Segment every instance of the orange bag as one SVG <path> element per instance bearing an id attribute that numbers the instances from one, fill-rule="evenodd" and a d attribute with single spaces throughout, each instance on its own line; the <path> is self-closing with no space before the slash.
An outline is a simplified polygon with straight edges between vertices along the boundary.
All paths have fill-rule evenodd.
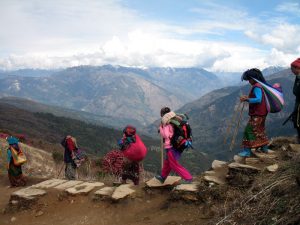
<path id="1" fill-rule="evenodd" d="M 19 152 L 15 149 L 12 147 L 10 147 L 11 152 L 13 160 L 13 162 L 15 166 L 19 166 L 27 162 L 26 156 L 25 155 L 21 149 L 20 148 Z"/>

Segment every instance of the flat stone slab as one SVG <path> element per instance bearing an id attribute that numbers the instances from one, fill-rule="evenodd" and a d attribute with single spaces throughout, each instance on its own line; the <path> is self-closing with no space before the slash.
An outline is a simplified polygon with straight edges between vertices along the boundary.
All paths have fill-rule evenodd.
<path id="1" fill-rule="evenodd" d="M 223 179 L 217 176 L 210 175 L 206 175 L 205 177 L 204 175 L 204 180 L 208 182 L 212 182 L 217 184 L 222 185 L 226 183 L 225 178 L 223 178 Z"/>
<path id="2" fill-rule="evenodd" d="M 60 190 L 64 190 L 75 186 L 76 185 L 83 183 L 83 181 L 74 180 L 70 180 L 68 181 L 63 183 L 59 185 L 54 187 L 56 189 Z"/>
<path id="3" fill-rule="evenodd" d="M 103 197 L 108 197 L 112 196 L 113 192 L 115 191 L 116 187 L 103 187 L 105 188 L 100 188 L 102 189 L 98 190 L 94 193 L 96 195 L 94 196 Z"/>
<path id="4" fill-rule="evenodd" d="M 234 162 L 229 164 L 229 168 L 234 169 L 248 169 L 258 171 L 260 171 L 260 168 L 259 168 L 252 166 L 244 164 L 241 164 L 239 163 Z"/>
<path id="5" fill-rule="evenodd" d="M 216 160 L 215 159 L 212 163 L 212 167 L 215 171 L 217 169 L 223 169 L 221 168 L 227 167 L 227 165 L 228 163 L 224 161 Z"/>
<path id="6" fill-rule="evenodd" d="M 29 187 L 27 188 L 21 189 L 15 192 L 13 192 L 11 196 L 16 196 L 23 199 L 30 200 L 34 199 L 40 196 L 42 196 L 46 194 L 46 191 L 44 190 L 31 187 Z"/>
<path id="7" fill-rule="evenodd" d="M 216 171 L 210 170 L 208 171 L 206 171 L 202 174 L 209 176 L 215 176 L 217 174 Z"/>
<path id="8" fill-rule="evenodd" d="M 275 164 L 268 166 L 267 169 L 269 172 L 276 172 L 277 171 L 279 167 L 278 164 Z"/>
<path id="9" fill-rule="evenodd" d="M 168 176 L 164 183 L 162 184 L 159 180 L 158 181 L 155 177 L 146 182 L 146 185 L 149 187 L 158 187 L 173 186 L 177 184 L 178 184 L 181 179 L 181 177 L 177 176 Z"/>
<path id="10" fill-rule="evenodd" d="M 242 157 L 238 155 L 234 155 L 233 159 L 234 161 L 234 162 L 242 164 L 245 164 L 246 162 L 246 158 L 244 157 Z"/>
<path id="11" fill-rule="evenodd" d="M 289 151 L 293 151 L 299 153 L 300 153 L 300 144 L 289 144 L 288 149 Z"/>
<path id="12" fill-rule="evenodd" d="M 198 190 L 198 184 L 196 183 L 193 183 L 189 184 L 183 184 L 177 185 L 174 189 L 174 191 L 192 192 L 197 192 Z"/>
<path id="13" fill-rule="evenodd" d="M 34 185 L 32 187 L 36 188 L 40 188 L 45 189 L 54 187 L 63 183 L 67 182 L 67 180 L 57 179 L 50 179 Z"/>
<path id="14" fill-rule="evenodd" d="M 261 162 L 259 158 L 249 157 L 248 156 L 245 160 L 245 163 L 249 165 L 250 164 L 256 164 Z"/>
<path id="15" fill-rule="evenodd" d="M 269 149 L 268 153 L 263 153 L 255 151 L 252 151 L 253 154 L 257 157 L 261 159 L 273 159 L 277 158 L 277 156 L 274 151 L 270 150 Z"/>
<path id="16" fill-rule="evenodd" d="M 87 195 L 90 192 L 95 188 L 104 186 L 104 183 L 100 182 L 85 182 L 80 184 L 79 184 L 65 190 L 68 193 L 72 195 L 76 195 L 81 194 Z"/>
<path id="17" fill-rule="evenodd" d="M 115 189 L 111 197 L 114 200 L 119 200 L 124 198 L 134 193 L 136 191 L 130 188 L 134 185 L 130 184 L 124 184 L 122 185 L 121 185 Z"/>

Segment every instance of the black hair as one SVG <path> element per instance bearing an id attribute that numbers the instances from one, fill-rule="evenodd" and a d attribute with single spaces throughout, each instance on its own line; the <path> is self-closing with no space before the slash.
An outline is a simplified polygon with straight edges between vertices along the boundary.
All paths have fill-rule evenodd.
<path id="1" fill-rule="evenodd" d="M 168 107 L 163 107 L 160 112 L 162 118 L 166 113 L 172 112 L 170 111 L 172 110 Z"/>
<path id="2" fill-rule="evenodd" d="M 262 73 L 259 69 L 255 68 L 251 68 L 253 69 L 250 69 L 244 72 L 242 76 L 241 77 L 242 82 L 244 80 L 249 80 L 254 78 L 255 79 L 260 81 L 264 83 L 266 83 L 266 81 Z"/>

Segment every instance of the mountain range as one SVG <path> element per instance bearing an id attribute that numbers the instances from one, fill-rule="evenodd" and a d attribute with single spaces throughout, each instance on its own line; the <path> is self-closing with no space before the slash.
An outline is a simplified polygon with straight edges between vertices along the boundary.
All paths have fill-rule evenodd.
<path id="1" fill-rule="evenodd" d="M 194 100 L 214 89 L 222 87 L 217 76 L 203 69 L 193 68 L 154 68 L 144 69 L 107 65 L 98 67 L 88 66 L 73 67 L 57 71 L 32 70 L 33 75 L 29 76 L 30 70 L 9 72 L 5 75 L 4 71 L 1 72 L 0 87 L 0 97 L 13 96 L 25 98 L 43 103 L 90 113 L 103 117 L 111 117 L 115 119 L 113 125 L 121 127 L 128 123 L 138 126 L 144 126 L 152 122 L 159 117 L 159 111 L 162 106 L 168 105 L 173 108 L 179 108 L 189 101 Z"/>
<path id="2" fill-rule="evenodd" d="M 128 122 L 137 125 L 139 131 L 153 137 L 155 147 L 159 145 L 157 130 L 159 119 L 152 123 L 155 118 L 159 118 L 159 110 L 162 105 L 167 105 L 177 112 L 188 114 L 193 131 L 194 143 L 194 150 L 190 150 L 188 154 L 184 154 L 184 158 L 189 160 L 189 168 L 204 168 L 210 158 L 228 159 L 240 149 L 241 136 L 247 121 L 247 104 L 245 107 L 237 134 L 234 147 L 232 153 L 228 150 L 230 146 L 233 134 L 236 128 L 238 119 L 236 110 L 239 104 L 239 95 L 249 93 L 250 86 L 247 82 L 241 83 L 237 86 L 230 86 L 214 90 L 205 94 L 198 93 L 201 97 L 187 103 L 180 108 L 173 106 L 182 104 L 180 95 L 169 92 L 166 85 L 165 89 L 159 87 L 158 83 L 165 84 L 172 75 L 182 78 L 181 82 L 191 79 L 193 73 L 199 72 L 195 79 L 204 79 L 208 83 L 211 76 L 213 82 L 219 82 L 218 77 L 199 69 L 190 70 L 190 75 L 184 78 L 184 72 L 188 73 L 189 69 L 154 68 L 150 69 L 144 69 L 108 66 L 96 67 L 87 67 L 83 66 L 65 69 L 46 77 L 8 76 L 0 80 L 1 96 L 11 95 L 35 99 L 49 104 L 43 104 L 18 98 L 2 98 L 0 102 L 12 105 L 18 108 L 34 113 L 38 112 L 51 113 L 59 117 L 64 116 L 102 126 L 124 127 Z M 294 135 L 295 131 L 290 123 L 284 126 L 280 125 L 293 109 L 294 99 L 292 92 L 294 77 L 289 69 L 277 68 L 273 67 L 264 72 L 269 84 L 280 83 L 283 89 L 285 100 L 285 107 L 280 113 L 270 114 L 267 119 L 267 132 L 270 138 L 282 135 Z M 190 89 L 194 96 L 197 88 L 192 89 L 197 86 L 194 82 Z M 180 88 L 188 90 L 188 86 L 185 82 Z M 175 79 L 168 86 L 176 85 Z M 206 86 L 200 82 L 197 87 Z M 174 105 L 170 104 L 172 98 L 174 101 Z M 150 101 L 154 104 L 144 104 Z M 136 118 L 129 117 L 134 114 Z M 223 142 L 226 135 L 227 141 Z M 202 154 L 207 153 L 207 158 Z M 158 74 L 164 74 L 160 78 Z M 125 105 L 121 101 L 127 101 Z M 181 103 L 176 105 L 176 101 Z M 163 98 L 166 102 L 162 103 Z"/>

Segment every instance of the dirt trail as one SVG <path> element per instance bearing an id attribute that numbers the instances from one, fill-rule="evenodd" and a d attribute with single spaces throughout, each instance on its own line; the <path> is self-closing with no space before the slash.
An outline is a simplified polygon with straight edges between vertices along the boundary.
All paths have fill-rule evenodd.
<path id="1" fill-rule="evenodd" d="M 105 201 L 93 201 L 93 195 L 85 196 L 72 196 L 62 195 L 57 192 L 53 191 L 48 192 L 47 195 L 39 199 L 38 203 L 30 209 L 19 212 L 0 213 L 0 225 L 12 224 L 29 225 L 64 225 L 68 224 L 77 225 L 151 225 L 195 225 L 204 224 L 205 220 L 201 220 L 201 206 L 197 205 L 180 202 L 172 202 L 168 201 L 168 190 L 152 191 L 146 194 L 140 186 L 137 190 L 137 194 L 136 198 L 127 200 L 117 203 L 113 203 Z M 9 200 L 10 194 L 18 189 L 7 188 L 8 182 L 6 176 L 1 176 L 0 189 L 0 209 L 2 212 Z M 29 184 L 37 183 L 41 181 L 30 178 Z M 11 221 L 14 216 L 15 222 Z"/>

